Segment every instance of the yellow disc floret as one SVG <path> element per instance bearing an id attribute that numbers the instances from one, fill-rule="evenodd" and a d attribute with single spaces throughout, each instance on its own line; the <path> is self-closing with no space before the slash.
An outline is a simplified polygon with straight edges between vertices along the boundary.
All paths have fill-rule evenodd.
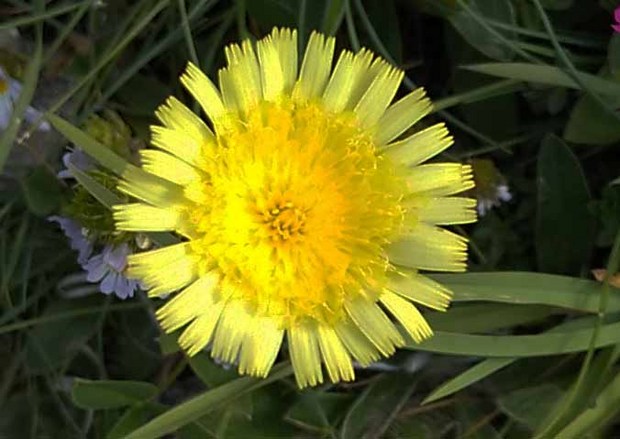
<path id="1" fill-rule="evenodd" d="M 226 283 L 236 287 L 235 295 L 251 306 L 252 312 L 278 319 L 285 329 L 301 320 L 314 319 L 324 323 L 343 318 L 343 298 L 377 291 L 389 264 L 384 248 L 398 233 L 404 215 L 400 203 L 404 193 L 404 179 L 398 177 L 394 166 L 387 157 L 379 157 L 371 137 L 360 128 L 353 114 L 334 114 L 326 111 L 319 102 L 296 103 L 290 99 L 275 103 L 263 103 L 250 111 L 247 120 L 231 117 L 217 136 L 217 148 L 204 150 L 204 177 L 193 182 L 187 190 L 191 193 L 202 193 L 203 198 L 187 213 L 195 230 L 191 248 L 215 265 Z"/>

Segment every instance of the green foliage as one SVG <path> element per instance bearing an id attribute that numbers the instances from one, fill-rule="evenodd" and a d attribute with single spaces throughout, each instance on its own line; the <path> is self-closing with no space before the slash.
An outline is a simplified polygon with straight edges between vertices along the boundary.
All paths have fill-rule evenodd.
<path id="1" fill-rule="evenodd" d="M 536 232 L 538 265 L 542 271 L 568 274 L 579 274 L 588 259 L 592 240 L 593 218 L 589 210 L 590 192 L 578 159 L 560 139 L 554 136 L 548 136 L 544 138 L 538 158 L 537 174 L 538 190 L 538 207 Z"/>
<path id="2" fill-rule="evenodd" d="M 607 267 L 609 283 L 617 282 L 620 217 L 620 37 L 610 29 L 617 1 L 533 0 L 317 0 L 150 0 L 106 2 L 105 7 L 73 0 L 58 5 L 42 1 L 12 0 L 0 30 L 19 28 L 22 52 L 1 53 L 0 62 L 13 59 L 6 71 L 17 72 L 23 88 L 7 128 L 0 133 L 0 204 L 0 437 L 42 437 L 151 438 L 172 434 L 179 438 L 300 437 L 335 438 L 438 438 L 615 437 L 620 429 L 620 289 L 591 279 L 590 270 Z M 114 234 L 110 208 L 124 198 L 115 188 L 118 176 L 136 166 L 135 146 L 148 143 L 154 110 L 171 93 L 186 101 L 177 80 L 188 59 L 195 58 L 212 79 L 224 62 L 223 46 L 241 38 L 259 39 L 274 26 L 297 27 L 302 45 L 314 29 L 336 36 L 338 49 L 367 47 L 405 70 L 407 87 L 425 86 L 436 105 L 428 124 L 445 120 L 456 142 L 442 160 L 489 164 L 498 171 L 492 185 L 469 195 L 490 198 L 499 185 L 506 184 L 513 198 L 486 212 L 477 223 L 453 230 L 471 239 L 469 274 L 432 274 L 455 293 L 449 312 L 424 312 L 436 335 L 418 346 L 412 341 L 393 358 L 356 371 L 357 381 L 297 391 L 285 349 L 267 380 L 239 377 L 234 366 L 218 364 L 205 351 L 187 359 L 176 342 L 179 333 L 163 335 L 152 314 L 161 302 L 140 295 L 124 303 L 101 295 L 77 297 L 98 290 L 86 279 L 59 229 L 42 218 L 60 211 L 114 241 L 135 239 Z M 54 177 L 60 165 L 55 151 L 69 144 L 82 149 L 98 163 L 98 170 L 86 172 L 69 165 L 76 184 Z M 41 133 L 21 120 L 30 105 L 40 109 L 58 134 Z M 179 237 L 161 233 L 148 235 L 153 242 L 178 242 Z"/>
<path id="3" fill-rule="evenodd" d="M 158 391 L 157 387 L 149 383 L 132 381 L 103 381 L 105 380 L 94 381 L 79 379 L 74 383 L 71 393 L 73 402 L 78 406 L 84 409 L 92 409 L 96 410 L 116 408 L 134 404 L 151 399 L 157 395 Z"/>

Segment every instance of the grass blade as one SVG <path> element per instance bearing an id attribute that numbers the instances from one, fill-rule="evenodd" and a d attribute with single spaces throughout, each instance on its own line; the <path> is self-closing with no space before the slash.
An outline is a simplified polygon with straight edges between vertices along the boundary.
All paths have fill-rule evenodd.
<path id="1" fill-rule="evenodd" d="M 555 86 L 571 88 L 581 90 L 582 88 L 571 76 L 559 68 L 554 66 L 530 64 L 528 63 L 483 63 L 463 66 L 464 69 L 493 76 Z M 576 72 L 576 76 L 594 92 L 602 95 L 616 98 L 620 98 L 620 84 L 583 72 Z"/>
<path id="2" fill-rule="evenodd" d="M 132 165 L 115 153 L 109 148 L 92 138 L 86 133 L 65 120 L 53 114 L 48 114 L 47 118 L 54 127 L 57 130 L 70 141 L 81 148 L 103 166 L 115 174 L 120 176 L 126 168 Z"/>
<path id="3" fill-rule="evenodd" d="M 154 439 L 175 431 L 187 424 L 198 419 L 211 411 L 220 407 L 224 404 L 228 403 L 245 394 L 292 374 L 292 366 L 288 363 L 281 363 L 273 368 L 269 376 L 263 380 L 249 377 L 243 377 L 208 391 L 194 398 L 171 409 L 126 436 L 126 439 Z"/>

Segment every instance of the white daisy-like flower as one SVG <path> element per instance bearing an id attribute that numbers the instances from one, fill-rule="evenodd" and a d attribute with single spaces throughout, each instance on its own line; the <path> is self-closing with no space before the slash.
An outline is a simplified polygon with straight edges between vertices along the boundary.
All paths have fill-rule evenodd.
<path id="1" fill-rule="evenodd" d="M 5 130 L 8 126 L 12 116 L 15 104 L 22 90 L 22 86 L 20 82 L 10 77 L 1 66 L 0 69 L 0 131 Z M 39 119 L 41 115 L 41 113 L 29 105 L 26 110 L 24 117 L 27 122 L 32 123 Z M 39 124 L 37 129 L 41 131 L 49 131 L 50 127 L 49 123 L 45 121 L 41 121 Z"/>

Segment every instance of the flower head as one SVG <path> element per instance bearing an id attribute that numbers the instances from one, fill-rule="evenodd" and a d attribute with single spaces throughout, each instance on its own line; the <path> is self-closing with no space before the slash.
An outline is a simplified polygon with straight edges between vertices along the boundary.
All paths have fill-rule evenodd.
<path id="1" fill-rule="evenodd" d="M 87 281 L 99 284 L 99 290 L 105 294 L 113 293 L 120 299 L 132 297 L 139 284 L 135 279 L 128 279 L 125 274 L 127 263 L 127 256 L 132 252 L 127 243 L 117 244 L 106 244 L 99 254 L 94 251 L 95 243 L 92 236 L 88 236 L 88 231 L 76 221 L 70 218 L 59 216 L 50 216 L 48 220 L 59 224 L 62 230 L 69 240 L 71 249 L 78 251 L 78 263 L 87 273 Z"/>
<path id="2" fill-rule="evenodd" d="M 498 207 L 503 202 L 507 202 L 511 200 L 512 196 L 505 178 L 496 167 L 493 161 L 486 159 L 473 159 L 471 162 L 475 183 L 475 193 L 477 200 L 477 210 L 479 215 L 483 216 L 494 207 Z"/>
<path id="3" fill-rule="evenodd" d="M 612 24 L 612 27 L 615 32 L 620 33 L 620 6 L 619 6 L 615 9 L 614 14 L 615 24 Z"/>
<path id="4" fill-rule="evenodd" d="M 209 118 L 208 124 L 172 96 L 156 112 L 161 125 L 152 128 L 152 143 L 158 148 L 141 151 L 143 168 L 128 167 L 119 188 L 140 202 L 115 206 L 117 228 L 130 231 L 174 231 L 184 238 L 181 243 L 129 256 L 129 275 L 141 279 L 154 297 L 181 291 L 156 313 L 166 332 L 185 327 L 178 341 L 191 356 L 210 344 L 212 356 L 227 362 L 238 362 L 239 372 L 265 377 L 275 360 L 285 335 L 299 387 L 318 384 L 323 381 L 322 362 L 331 381 L 353 380 L 352 358 L 365 366 L 405 344 L 405 334 L 419 342 L 433 333 L 414 303 L 445 310 L 451 297 L 449 291 L 417 270 L 464 271 L 466 264 L 467 240 L 438 226 L 471 222 L 476 220 L 475 200 L 451 196 L 473 187 L 471 166 L 454 163 L 420 164 L 449 147 L 454 142 L 442 123 L 412 134 L 402 135 L 431 110 L 431 103 L 419 88 L 391 105 L 404 74 L 365 49 L 356 54 L 344 50 L 332 71 L 334 39 L 313 33 L 298 71 L 296 31 L 275 30 L 254 47 L 249 41 L 226 48 L 227 67 L 219 71 L 219 89 L 191 62 L 180 80 Z M 388 312 L 404 327 L 402 333 L 388 316 Z"/>
<path id="5" fill-rule="evenodd" d="M 2 131 L 8 127 L 13 111 L 14 105 L 20 95 L 22 86 L 18 81 L 13 79 L 0 66 L 0 131 Z M 40 117 L 40 113 L 32 107 L 27 107 L 24 117 L 27 121 L 32 122 L 36 121 Z M 50 127 L 49 123 L 45 121 L 39 123 L 38 129 L 42 131 L 49 131 Z"/>
<path id="6" fill-rule="evenodd" d="M 125 299 L 133 296 L 134 292 L 139 286 L 138 281 L 134 279 L 128 279 L 125 275 L 125 271 L 127 264 L 127 257 L 131 252 L 129 246 L 125 243 L 118 245 L 108 244 L 103 249 L 101 253 L 90 258 L 83 266 L 84 269 L 87 273 L 87 281 L 95 283 L 99 283 L 99 287 L 101 292 L 107 295 L 114 293 L 119 299 Z"/>

